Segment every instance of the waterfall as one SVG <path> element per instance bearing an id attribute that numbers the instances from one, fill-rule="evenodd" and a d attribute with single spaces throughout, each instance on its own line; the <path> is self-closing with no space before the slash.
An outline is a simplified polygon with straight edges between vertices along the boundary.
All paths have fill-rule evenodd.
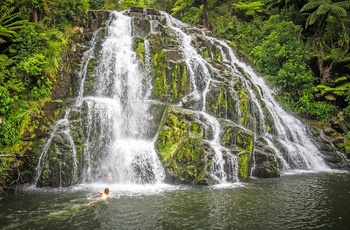
<path id="1" fill-rule="evenodd" d="M 239 162 L 245 160 L 246 170 L 254 160 L 251 156 L 254 150 L 251 146 L 232 146 L 238 144 L 229 138 L 230 144 L 222 142 L 222 137 L 229 127 L 248 133 L 252 138 L 262 140 L 275 152 L 280 169 L 284 172 L 295 170 L 312 170 L 319 171 L 328 169 L 316 145 L 310 136 L 306 125 L 284 110 L 273 97 L 273 92 L 261 77 L 256 74 L 250 67 L 239 61 L 232 50 L 225 42 L 209 36 L 199 29 L 191 28 L 162 11 L 161 15 L 167 20 L 156 22 L 158 16 L 150 16 L 148 35 L 155 35 L 164 27 L 173 33 L 176 40 L 171 46 L 175 45 L 176 57 L 170 63 L 185 64 L 189 89 L 180 99 L 174 99 L 174 103 L 160 100 L 153 93 L 154 74 L 154 41 L 144 33 L 142 39 L 144 51 L 141 59 L 134 49 L 136 32 L 134 18 L 119 12 L 112 12 L 106 26 L 94 32 L 89 48 L 84 52 L 78 76 L 79 84 L 76 101 L 66 112 L 64 118 L 58 121 L 43 149 L 39 161 L 35 178 L 35 184 L 40 181 L 49 153 L 55 151 L 55 138 L 65 141 L 64 150 L 68 150 L 69 159 L 63 160 L 62 151 L 55 157 L 60 173 L 56 178 L 61 186 L 84 183 L 161 184 L 165 179 L 165 173 L 157 154 L 155 145 L 157 137 L 154 116 L 155 104 L 163 106 L 168 105 L 181 113 L 183 109 L 195 117 L 196 121 L 206 132 L 202 135 L 188 134 L 187 139 L 197 140 L 206 153 L 203 157 L 206 165 L 203 170 L 216 183 L 225 184 L 239 181 L 241 171 Z M 209 58 L 204 58 L 193 40 L 194 36 L 201 36 L 206 44 L 217 47 L 215 52 L 219 52 L 222 58 L 219 64 L 214 61 L 214 54 L 209 54 Z M 212 108 L 211 99 L 219 96 L 223 87 L 228 90 L 222 96 L 226 102 L 233 97 L 232 103 L 217 117 Z M 249 112 L 241 111 L 241 87 L 247 95 L 249 102 Z M 73 174 L 67 183 L 67 171 L 70 167 Z M 102 33 L 106 33 L 103 41 L 97 39 Z M 184 105 L 187 100 L 191 101 L 191 105 Z M 169 67 L 164 75 L 168 76 Z M 91 62 L 95 69 L 91 71 Z M 178 146 L 183 146 L 179 141 Z"/>
<path id="2" fill-rule="evenodd" d="M 42 150 L 39 159 L 38 164 L 36 168 L 36 174 L 34 178 L 33 185 L 37 185 L 40 177 L 45 166 L 46 162 L 52 142 L 56 138 L 60 139 L 68 141 L 64 144 L 66 149 L 65 150 L 70 160 L 69 166 L 70 170 L 67 181 L 71 184 L 77 183 L 78 179 L 78 163 L 76 147 L 73 138 L 70 128 L 70 124 L 68 118 L 70 110 L 67 110 L 63 119 L 58 120 L 54 128 Z M 58 175 L 59 179 L 58 183 L 61 188 L 62 186 L 62 174 L 64 173 L 62 169 L 61 161 L 59 161 L 59 166 Z M 63 153 L 59 151 L 60 152 L 56 153 L 59 157 L 63 157 Z"/>
<path id="3" fill-rule="evenodd" d="M 223 41 L 207 36 L 203 31 L 202 34 L 210 43 L 218 46 L 222 56 L 228 70 L 240 78 L 241 83 L 247 90 L 253 105 L 259 112 L 260 117 L 254 119 L 260 121 L 255 123 L 260 125 L 254 127 L 254 132 L 266 139 L 270 146 L 274 149 L 279 160 L 282 171 L 287 171 L 296 169 L 320 171 L 330 169 L 325 163 L 316 145 L 309 135 L 306 125 L 292 115 L 286 112 L 276 101 L 273 96 L 273 92 L 267 85 L 263 78 L 258 76 L 251 68 L 237 58 L 230 47 Z M 203 105 L 202 111 L 205 111 L 205 96 L 211 82 L 214 82 L 210 75 L 215 75 L 215 67 L 206 61 L 202 56 L 197 53 L 195 48 L 191 45 L 191 36 L 184 32 L 188 26 L 164 13 L 167 18 L 168 25 L 177 33 L 182 45 L 186 62 L 189 70 L 193 88 L 192 93 L 199 90 L 203 91 L 202 101 Z M 265 124 L 266 120 L 265 114 L 262 107 L 264 104 L 272 118 L 276 133 L 271 134 Z M 201 88 L 203 80 L 206 82 L 206 86 Z M 238 116 L 240 116 L 240 110 L 238 109 Z M 283 154 L 281 148 L 285 151 Z M 244 69 L 241 71 L 237 68 Z M 279 144 L 283 147 L 278 147 Z"/>
<path id="4" fill-rule="evenodd" d="M 140 64 L 133 49 L 132 38 L 132 18 L 114 11 L 111 18 L 107 23 L 107 35 L 99 54 L 96 72 L 97 81 L 93 95 L 84 97 L 82 106 L 85 113 L 83 125 L 87 137 L 84 142 L 83 163 L 83 169 L 82 182 L 106 181 L 111 180 L 120 183 L 134 183 L 138 184 L 149 183 L 161 183 L 164 178 L 164 173 L 155 151 L 153 140 L 148 135 L 150 115 L 148 98 L 150 94 L 151 86 L 149 78 L 149 64 L 146 70 L 141 69 Z M 149 55 L 145 59 L 149 63 Z"/>
<path id="5" fill-rule="evenodd" d="M 217 39 L 206 36 L 209 39 L 226 49 L 229 52 L 225 53 L 221 49 L 224 62 L 230 63 L 230 68 L 236 75 L 240 77 L 241 81 L 249 91 L 251 100 L 259 111 L 260 117 L 260 127 L 255 127 L 255 132 L 259 133 L 269 144 L 275 151 L 281 165 L 280 166 L 282 170 L 286 171 L 294 169 L 319 171 L 328 170 L 329 168 L 325 163 L 319 150 L 308 132 L 306 125 L 292 115 L 286 112 L 278 103 L 274 98 L 273 92 L 268 86 L 262 77 L 258 76 L 251 68 L 237 58 L 230 47 L 225 43 Z M 265 116 L 263 111 L 262 104 L 265 105 L 272 117 L 275 127 L 276 132 L 273 136 L 267 129 L 265 122 Z M 279 143 L 286 150 L 286 154 L 283 155 L 277 146 Z M 245 75 L 237 69 L 237 66 L 243 69 Z M 253 83 L 257 90 L 253 89 L 252 85 Z M 258 100 L 260 97 L 261 101 Z"/>
<path id="6" fill-rule="evenodd" d="M 101 182 L 130 184 L 161 183 L 164 179 L 164 172 L 155 150 L 153 137 L 149 136 L 149 122 L 152 117 L 149 112 L 149 97 L 151 93 L 152 86 L 150 78 L 150 65 L 149 54 L 146 54 L 146 65 L 144 70 L 133 49 L 132 28 L 133 19 L 118 12 L 113 12 L 107 22 L 107 36 L 97 49 L 96 38 L 101 29 L 95 31 L 89 48 L 84 52 L 78 77 L 80 81 L 77 98 L 73 107 L 81 111 L 82 120 L 83 146 L 80 163 L 79 181 L 85 183 Z M 65 118 L 58 121 L 43 149 L 36 172 L 35 185 L 39 181 L 46 161 L 47 161 L 49 149 L 54 148 L 52 143 L 56 135 L 64 133 L 69 136 L 68 142 L 72 147 L 71 152 L 74 157 L 74 180 L 64 186 L 76 184 L 78 179 L 77 158 L 77 151 L 72 137 L 69 123 L 70 109 L 66 113 Z M 87 86 L 89 64 L 90 60 L 97 60 L 93 86 Z M 59 171 L 63 171 L 63 166 L 66 162 L 58 161 Z M 63 178 L 61 174 L 57 178 L 61 187 Z M 146 45 L 146 50 L 150 48 Z"/>
<path id="7" fill-rule="evenodd" d="M 181 42 L 182 49 L 187 68 L 189 71 L 191 81 L 192 91 L 190 94 L 198 94 L 198 99 L 201 98 L 201 105 L 202 103 L 201 113 L 206 119 L 208 124 L 212 126 L 213 134 L 214 137 L 209 142 L 215 153 L 210 174 L 214 180 L 220 183 L 227 183 L 227 179 L 231 178 L 230 182 L 235 182 L 239 180 L 237 174 L 238 167 L 231 167 L 231 175 L 227 175 L 224 169 L 225 162 L 223 158 L 223 154 L 224 150 L 228 154 L 228 158 L 232 165 L 237 165 L 237 157 L 230 153 L 231 151 L 221 145 L 219 136 L 221 131 L 221 127 L 219 122 L 217 119 L 206 112 L 206 97 L 209 91 L 210 85 L 216 82 L 211 76 L 216 70 L 200 55 L 192 45 L 192 37 L 180 29 L 187 26 L 164 12 L 163 14 L 167 19 L 167 24 L 177 35 Z"/>

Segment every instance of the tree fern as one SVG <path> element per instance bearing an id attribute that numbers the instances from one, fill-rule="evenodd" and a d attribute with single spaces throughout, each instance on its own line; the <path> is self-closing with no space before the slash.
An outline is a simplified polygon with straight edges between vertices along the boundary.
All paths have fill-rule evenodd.
<path id="1" fill-rule="evenodd" d="M 300 12 L 308 11 L 319 7 L 321 5 L 322 5 L 321 1 L 318 1 L 314 2 L 310 2 L 305 5 L 301 8 Z M 324 2 L 323 0 L 322 2 Z"/>
<path id="2" fill-rule="evenodd" d="M 341 97 L 345 95 L 350 89 L 350 82 L 346 82 L 341 84 L 339 83 L 346 81 L 348 78 L 346 76 L 342 76 L 333 81 L 334 84 L 337 84 L 333 87 L 322 84 L 316 86 L 315 91 L 321 93 L 318 95 L 322 96 L 326 99 L 331 101 L 336 100 L 337 97 Z"/>
<path id="3" fill-rule="evenodd" d="M 244 10 L 246 11 L 246 15 L 253 15 L 257 12 L 261 12 L 262 10 L 262 8 L 265 4 L 260 1 L 257 1 L 249 3 L 241 2 L 240 0 L 240 2 L 233 4 L 232 3 L 232 7 L 239 9 Z"/>
<path id="4" fill-rule="evenodd" d="M 346 9 L 350 9 L 350 1 L 341 1 L 343 2 L 338 2 L 333 4 L 335 5 L 342 8 Z"/>
<path id="5" fill-rule="evenodd" d="M 337 6 L 333 6 L 328 8 L 330 9 L 326 12 L 329 12 L 339 17 L 346 17 L 348 15 L 346 10 L 343 8 Z"/>
<path id="6" fill-rule="evenodd" d="M 340 17 L 345 17 L 348 15 L 346 9 L 350 9 L 350 1 L 345 1 L 334 3 L 333 4 L 331 0 L 315 0 L 317 1 L 310 2 L 304 5 L 300 11 L 301 12 L 306 12 L 311 10 L 315 10 L 314 12 L 310 13 L 310 14 L 307 19 L 305 27 L 307 27 L 315 23 L 319 17 L 324 16 L 328 16 L 328 14 L 335 15 L 333 16 Z"/>
<path id="7" fill-rule="evenodd" d="M 182 11 L 186 9 L 188 9 L 194 4 L 195 0 L 177 0 L 173 8 L 172 9 L 172 14 L 177 14 L 177 13 Z"/>
<path id="8" fill-rule="evenodd" d="M 1 8 L 0 15 L 0 44 L 5 42 L 13 38 L 17 35 L 16 30 L 17 30 L 23 27 L 27 20 L 18 20 L 19 18 L 19 14 L 17 13 L 13 13 L 15 9 L 12 7 L 13 8 L 8 8 L 4 6 L 4 7 Z"/>

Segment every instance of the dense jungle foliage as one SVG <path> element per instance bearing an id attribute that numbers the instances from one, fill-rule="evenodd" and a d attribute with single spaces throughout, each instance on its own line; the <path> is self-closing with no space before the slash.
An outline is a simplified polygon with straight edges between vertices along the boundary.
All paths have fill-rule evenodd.
<path id="1" fill-rule="evenodd" d="M 283 0 L 250 0 L 244 1 L 234 0 L 88 0 L 2 0 L 0 4 L 0 160 L 0 191 L 6 181 L 10 181 L 10 175 L 18 163 L 14 157 L 8 157 L 9 154 L 23 155 L 32 146 L 21 140 L 25 130 L 38 128 L 32 117 L 41 118 L 43 104 L 51 100 L 51 91 L 57 75 L 60 70 L 60 59 L 67 49 L 70 37 L 74 35 L 74 26 L 84 26 L 86 11 L 92 9 L 115 9 L 120 10 L 135 6 L 166 11 L 184 22 L 210 30 L 214 36 L 220 37 L 228 40 L 239 56 L 256 69 L 269 83 L 275 90 L 276 96 L 285 108 L 305 118 L 337 124 L 336 134 L 350 138 L 349 126 L 350 114 L 350 1 L 328 0 L 303 0 L 299 1 Z M 342 150 L 349 149 L 349 145 L 343 144 L 339 146 Z"/>

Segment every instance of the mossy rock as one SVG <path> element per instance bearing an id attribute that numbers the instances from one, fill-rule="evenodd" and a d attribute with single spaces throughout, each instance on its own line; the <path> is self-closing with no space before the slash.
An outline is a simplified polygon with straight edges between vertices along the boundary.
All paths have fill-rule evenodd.
<path id="1" fill-rule="evenodd" d="M 142 38 L 144 38 L 150 33 L 151 29 L 151 27 L 150 20 L 145 20 L 138 18 L 134 18 L 133 22 L 133 30 L 134 36 Z"/>
<path id="2" fill-rule="evenodd" d="M 219 84 L 221 85 L 214 85 L 210 87 L 210 93 L 207 94 L 206 101 L 206 108 L 208 112 L 212 115 L 216 117 L 234 120 L 237 120 L 237 111 L 235 111 L 236 105 L 236 101 L 232 94 L 230 89 L 229 88 L 229 87 L 224 84 Z"/>
<path id="3" fill-rule="evenodd" d="M 255 166 L 252 171 L 252 176 L 259 178 L 272 178 L 279 177 L 280 175 L 279 164 L 277 159 L 276 156 L 275 150 L 269 147 L 269 146 L 263 138 L 259 138 L 255 143 L 254 154 L 255 162 Z"/>
<path id="4" fill-rule="evenodd" d="M 264 162 L 264 163 L 259 165 L 255 167 L 253 171 L 252 176 L 259 178 L 273 178 L 280 177 L 280 174 L 276 162 Z"/>
<path id="5" fill-rule="evenodd" d="M 39 186 L 43 186 L 64 187 L 73 185 L 77 183 L 77 172 L 74 172 L 77 168 L 75 164 L 77 163 L 73 156 L 73 149 L 70 143 L 68 135 L 70 135 L 65 132 L 58 132 L 52 140 L 50 147 L 47 153 L 47 159 L 43 168 L 42 173 L 39 179 L 38 184 Z"/>
<path id="6" fill-rule="evenodd" d="M 223 128 L 223 130 L 221 134 L 221 145 L 225 146 L 225 147 L 229 148 L 232 146 L 238 146 L 250 152 L 254 151 L 253 150 L 254 140 L 254 135 L 252 132 L 245 129 L 231 122 L 227 121 L 221 121 Z"/>
<path id="7" fill-rule="evenodd" d="M 87 71 L 84 84 L 84 96 L 88 96 L 92 95 L 92 93 L 96 84 L 96 72 L 97 62 L 95 58 L 91 58 L 88 62 L 87 67 Z"/>
<path id="8" fill-rule="evenodd" d="M 190 92 L 190 80 L 187 74 L 187 67 L 185 61 L 180 61 L 176 62 L 166 59 L 166 53 L 162 50 L 158 50 L 156 53 L 152 54 L 151 58 L 153 81 L 153 91 L 152 96 L 157 99 L 167 102 L 176 103 L 180 102 L 181 98 Z"/>
<path id="9" fill-rule="evenodd" d="M 221 145 L 231 149 L 232 152 L 238 156 L 238 160 L 239 174 L 240 178 L 245 179 L 249 177 L 253 162 L 254 135 L 252 132 L 245 129 L 231 122 L 222 119 L 221 123 L 223 128 L 221 135 Z"/>
<path id="10" fill-rule="evenodd" d="M 208 58 L 212 59 L 216 61 L 222 61 L 223 59 L 222 54 L 221 56 L 221 51 L 215 43 L 209 42 L 205 37 L 204 39 L 203 34 L 198 31 L 197 32 L 193 30 L 191 32 L 194 36 L 192 40 L 192 44 L 195 48 L 196 47 L 198 53 L 200 53 L 203 57 L 207 59 Z"/>
<path id="11" fill-rule="evenodd" d="M 138 37 L 134 37 L 133 40 L 133 47 L 136 53 L 139 60 L 144 64 L 145 64 L 145 44 L 143 39 Z"/>
<path id="12" fill-rule="evenodd" d="M 165 111 L 158 136 L 156 142 L 156 149 L 159 154 L 164 167 L 167 172 L 167 175 L 171 175 L 184 183 L 199 184 L 207 184 L 210 179 L 207 173 L 207 169 L 210 165 L 210 162 L 206 162 L 206 155 L 208 151 L 208 148 L 202 138 L 204 136 L 205 129 L 200 121 L 199 121 L 196 113 L 192 111 L 175 107 L 169 106 Z"/>
<path id="13" fill-rule="evenodd" d="M 205 157 L 205 151 L 201 144 L 200 138 L 186 138 L 181 144 L 175 153 L 171 163 L 169 165 L 168 170 L 172 171 L 181 178 L 188 182 L 195 184 L 201 184 L 205 183 L 205 178 L 206 168 Z"/>

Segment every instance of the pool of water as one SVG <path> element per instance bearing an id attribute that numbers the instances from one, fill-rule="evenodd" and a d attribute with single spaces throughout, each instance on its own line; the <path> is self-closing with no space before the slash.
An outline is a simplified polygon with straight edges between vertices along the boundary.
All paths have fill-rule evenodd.
<path id="1" fill-rule="evenodd" d="M 274 179 L 253 179 L 247 182 L 238 184 L 209 187 L 179 186 L 166 184 L 151 186 L 119 185 L 108 185 L 112 194 L 109 200 L 100 200 L 97 195 L 97 191 L 102 190 L 107 184 L 97 184 L 81 185 L 71 188 L 47 189 L 29 188 L 17 195 L 10 194 L 0 201 L 0 229 L 349 229 L 350 223 L 350 174 L 346 172 L 330 173 L 298 173 L 287 175 Z"/>

